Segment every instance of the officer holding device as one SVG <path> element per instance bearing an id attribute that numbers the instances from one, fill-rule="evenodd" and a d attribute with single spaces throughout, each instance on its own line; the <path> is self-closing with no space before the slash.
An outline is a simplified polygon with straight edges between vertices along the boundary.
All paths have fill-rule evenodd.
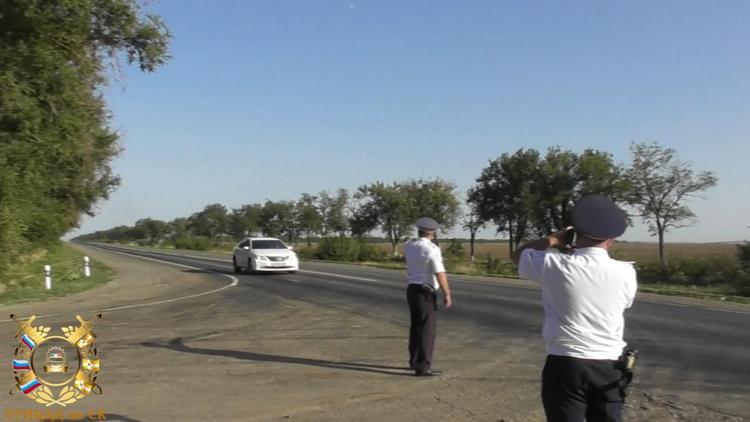
<path id="1" fill-rule="evenodd" d="M 521 277 L 540 283 L 545 316 L 543 335 L 548 355 L 542 376 L 542 398 L 548 421 L 582 422 L 621 421 L 624 401 L 624 387 L 632 373 L 632 362 L 629 368 L 624 368 L 621 355 L 626 344 L 623 340 L 624 310 L 632 305 L 637 290 L 636 273 L 632 264 L 611 259 L 608 253 L 616 238 L 623 234 L 627 225 L 624 213 L 608 198 L 598 195 L 588 195 L 576 202 L 573 212 L 574 225 L 551 235 L 525 244 L 512 256 Z M 557 248 L 565 246 L 574 229 L 576 237 L 576 246 L 572 253 L 561 253 Z M 633 356 L 624 356 L 625 362 Z"/>

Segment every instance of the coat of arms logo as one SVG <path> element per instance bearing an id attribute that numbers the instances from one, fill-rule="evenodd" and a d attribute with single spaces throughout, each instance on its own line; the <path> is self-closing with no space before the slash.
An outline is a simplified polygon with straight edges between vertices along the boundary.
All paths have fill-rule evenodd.
<path id="1" fill-rule="evenodd" d="M 19 323 L 20 328 L 15 337 L 19 339 L 12 364 L 16 383 L 11 389 L 10 394 L 20 391 L 26 396 L 48 407 L 54 405 L 67 406 L 87 396 L 91 393 L 102 394 L 101 387 L 95 383 L 100 370 L 100 362 L 95 342 L 96 336 L 92 330 L 95 320 L 101 319 L 101 313 L 91 320 L 85 320 L 79 315 L 75 316 L 81 325 L 61 327 L 62 335 L 50 335 L 51 327 L 33 326 L 35 314 L 23 321 L 11 315 L 12 319 Z"/>

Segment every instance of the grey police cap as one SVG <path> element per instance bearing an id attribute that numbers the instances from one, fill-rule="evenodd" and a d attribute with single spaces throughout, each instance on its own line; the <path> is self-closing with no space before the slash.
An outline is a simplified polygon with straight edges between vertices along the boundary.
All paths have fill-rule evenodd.
<path id="1" fill-rule="evenodd" d="M 432 232 L 438 230 L 439 226 L 438 221 L 428 217 L 424 217 L 417 220 L 415 224 L 419 230 L 428 232 Z"/>
<path id="2" fill-rule="evenodd" d="M 591 238 L 598 240 L 610 239 L 619 237 L 624 233 L 627 225 L 625 214 L 613 201 L 606 197 L 599 195 L 587 195 L 577 201 L 572 214 L 574 228 Z"/>

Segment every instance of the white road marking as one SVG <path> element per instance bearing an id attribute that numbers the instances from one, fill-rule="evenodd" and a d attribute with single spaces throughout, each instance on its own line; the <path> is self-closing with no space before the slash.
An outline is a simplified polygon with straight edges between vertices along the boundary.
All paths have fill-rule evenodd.
<path id="1" fill-rule="evenodd" d="M 81 313 L 111 312 L 129 309 L 167 304 L 217 293 L 226 289 L 237 286 L 240 282 L 237 278 L 231 275 L 225 274 L 219 272 L 172 262 L 141 256 L 120 251 L 107 250 L 110 252 L 118 253 L 141 259 L 157 262 L 190 269 L 209 272 L 230 278 L 232 282 L 222 287 L 199 293 L 173 298 L 150 302 L 120 306 L 95 310 L 83 311 Z M 68 314 L 50 314 L 37 316 L 38 319 L 67 315 Z M 0 323 L 15 322 L 11 319 L 0 320 Z"/>
<path id="2" fill-rule="evenodd" d="M 314 271 L 306 270 L 299 270 L 299 272 L 312 274 L 329 276 L 356 280 L 360 281 L 375 282 L 381 282 L 378 280 L 372 279 L 352 276 L 342 275 L 330 273 Z"/>

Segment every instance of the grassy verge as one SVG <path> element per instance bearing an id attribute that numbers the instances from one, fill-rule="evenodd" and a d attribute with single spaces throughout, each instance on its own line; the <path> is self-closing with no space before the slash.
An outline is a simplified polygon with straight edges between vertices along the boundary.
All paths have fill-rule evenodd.
<path id="1" fill-rule="evenodd" d="M 48 298 L 64 296 L 89 289 L 110 281 L 114 275 L 114 271 L 97 261 L 91 259 L 91 277 L 84 277 L 84 254 L 77 250 L 65 244 L 58 244 L 25 257 L 22 261 L 4 273 L 0 275 L 0 303 L 6 304 L 44 300 Z M 44 265 L 52 265 L 52 290 L 46 290 L 44 284 Z"/>
<path id="2" fill-rule="evenodd" d="M 739 296 L 729 293 L 735 289 L 731 286 L 726 285 L 708 286 L 687 286 L 657 283 L 653 284 L 647 284 L 639 283 L 639 291 L 649 293 L 672 296 L 679 296 L 739 303 L 750 303 L 750 297 Z"/>

